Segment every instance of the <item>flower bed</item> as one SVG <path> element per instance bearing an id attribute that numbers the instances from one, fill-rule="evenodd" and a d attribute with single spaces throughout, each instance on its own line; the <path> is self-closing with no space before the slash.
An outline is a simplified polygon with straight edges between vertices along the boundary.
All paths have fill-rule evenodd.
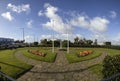
<path id="1" fill-rule="evenodd" d="M 78 54 L 78 57 L 85 56 L 92 54 L 94 52 L 92 50 L 89 50 L 81 52 Z"/>
<path id="2" fill-rule="evenodd" d="M 38 50 L 28 50 L 28 52 L 39 56 L 45 57 L 46 54 L 42 52 L 41 52 Z"/>

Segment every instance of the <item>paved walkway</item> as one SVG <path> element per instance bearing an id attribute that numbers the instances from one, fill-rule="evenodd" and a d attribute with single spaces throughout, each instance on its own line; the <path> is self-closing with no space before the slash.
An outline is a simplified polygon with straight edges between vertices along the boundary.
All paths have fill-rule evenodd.
<path id="1" fill-rule="evenodd" d="M 57 54 L 56 61 L 54 63 L 50 63 L 37 61 L 24 56 L 22 53 L 18 52 L 15 53 L 15 55 L 18 59 L 23 61 L 29 64 L 31 64 L 35 66 L 28 72 L 19 78 L 18 77 L 18 81 L 99 81 L 99 80 L 96 75 L 95 75 L 89 71 L 87 67 L 100 63 L 104 58 L 107 54 L 108 53 L 104 53 L 100 56 L 94 59 L 87 61 L 80 62 L 71 64 L 70 65 L 65 57 L 65 56 L 64 52 L 60 51 L 59 50 Z"/>

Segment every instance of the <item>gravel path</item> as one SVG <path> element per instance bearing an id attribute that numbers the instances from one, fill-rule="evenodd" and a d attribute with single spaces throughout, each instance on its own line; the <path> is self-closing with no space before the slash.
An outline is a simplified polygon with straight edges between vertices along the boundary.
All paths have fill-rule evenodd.
<path id="1" fill-rule="evenodd" d="M 58 51 L 57 54 L 56 61 L 53 63 L 42 62 L 34 60 L 24 56 L 21 52 L 16 52 L 15 54 L 16 58 L 34 66 L 31 70 L 19 78 L 18 77 L 18 81 L 99 81 L 98 77 L 95 74 L 91 73 L 92 72 L 88 70 L 88 67 L 99 63 L 102 61 L 103 61 L 104 57 L 108 54 L 106 53 L 104 53 L 100 56 L 94 59 L 87 61 L 80 62 L 71 64 L 69 64 L 65 56 L 64 52 L 60 51 Z"/>

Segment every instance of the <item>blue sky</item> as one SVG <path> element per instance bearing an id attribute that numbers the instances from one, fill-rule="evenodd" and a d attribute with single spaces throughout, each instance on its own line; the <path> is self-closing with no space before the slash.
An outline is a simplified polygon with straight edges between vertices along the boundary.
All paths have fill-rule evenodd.
<path id="1" fill-rule="evenodd" d="M 34 37 L 35 35 L 35 40 L 39 40 L 44 38 L 51 39 L 52 39 L 52 35 L 54 31 L 55 38 L 67 39 L 66 38 L 66 29 L 69 34 L 69 38 L 72 42 L 74 38 L 74 37 L 79 36 L 77 37 L 91 39 L 93 40 L 97 38 L 99 43 L 106 41 L 110 41 L 114 44 L 120 44 L 120 0 L 36 0 L 38 1 L 32 0 L 0 0 L 0 37 L 4 37 L 17 39 L 22 40 L 22 30 L 19 28 L 24 28 L 25 30 L 25 36 L 26 42 L 32 42 L 34 41 Z"/>

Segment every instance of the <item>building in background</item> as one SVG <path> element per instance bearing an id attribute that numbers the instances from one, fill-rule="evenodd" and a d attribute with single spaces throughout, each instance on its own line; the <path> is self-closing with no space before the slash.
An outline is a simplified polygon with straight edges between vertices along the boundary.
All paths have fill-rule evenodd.
<path id="1" fill-rule="evenodd" d="M 103 45 L 107 46 L 111 46 L 111 42 L 108 41 L 103 43 L 105 44 Z"/>
<path id="2" fill-rule="evenodd" d="M 5 44 L 10 44 L 14 43 L 14 39 L 8 38 L 0 38 L 0 45 Z"/>

